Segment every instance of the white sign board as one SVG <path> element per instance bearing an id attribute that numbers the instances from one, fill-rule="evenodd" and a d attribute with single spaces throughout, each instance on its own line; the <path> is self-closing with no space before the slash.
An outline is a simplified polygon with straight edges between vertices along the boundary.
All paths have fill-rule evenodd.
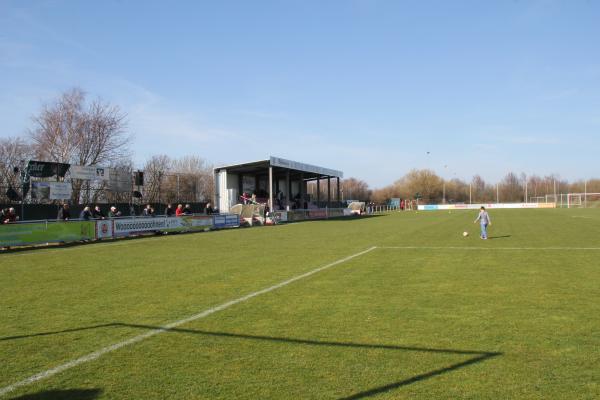
<path id="1" fill-rule="evenodd" d="M 32 182 L 32 197 L 36 199 L 43 200 L 61 200 L 70 199 L 72 194 L 72 187 L 70 182 Z"/>
<path id="2" fill-rule="evenodd" d="M 97 239 L 108 238 L 112 238 L 113 236 L 113 221 L 111 220 L 99 220 L 97 221 L 96 222 L 96 237 Z"/>
<path id="3" fill-rule="evenodd" d="M 96 180 L 107 181 L 110 179 L 110 170 L 109 168 L 94 166 L 82 166 L 70 165 L 69 172 L 72 179 L 92 180 Z"/>

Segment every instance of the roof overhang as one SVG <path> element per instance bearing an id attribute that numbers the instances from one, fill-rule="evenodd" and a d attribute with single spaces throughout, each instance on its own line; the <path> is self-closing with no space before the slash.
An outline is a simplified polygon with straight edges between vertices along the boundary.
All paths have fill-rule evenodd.
<path id="1" fill-rule="evenodd" d="M 341 171 L 299 162 L 271 156 L 269 159 L 239 164 L 233 164 L 214 168 L 215 173 L 226 169 L 228 172 L 240 174 L 255 174 L 263 172 L 271 167 L 281 170 L 289 170 L 296 173 L 303 173 L 307 179 L 325 177 L 330 177 L 343 178 L 343 172 Z"/>

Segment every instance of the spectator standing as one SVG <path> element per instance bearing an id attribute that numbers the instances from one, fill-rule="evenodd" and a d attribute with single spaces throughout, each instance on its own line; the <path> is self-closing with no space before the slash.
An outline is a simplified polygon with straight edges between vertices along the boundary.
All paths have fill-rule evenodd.
<path id="1" fill-rule="evenodd" d="M 173 209 L 172 204 L 168 204 L 165 210 L 165 215 L 168 217 L 172 217 L 175 213 L 175 211 Z"/>
<path id="2" fill-rule="evenodd" d="M 92 219 L 92 217 L 93 217 L 89 206 L 85 206 L 83 210 L 81 212 L 79 216 L 80 219 L 83 220 L 87 220 L 85 221 Z"/>
<path id="3" fill-rule="evenodd" d="M 16 215 L 14 207 L 10 207 L 7 212 L 6 210 L 2 218 L 2 222 L 3 224 L 14 223 L 20 218 Z"/>
<path id="4" fill-rule="evenodd" d="M 180 216 L 184 215 L 184 212 L 182 204 L 178 204 L 175 214 L 176 216 Z"/>
<path id="5" fill-rule="evenodd" d="M 57 220 L 67 221 L 71 219 L 70 208 L 68 203 L 64 203 L 58 211 Z"/>
<path id="6" fill-rule="evenodd" d="M 121 216 L 121 212 L 117 210 L 116 206 L 111 206 L 109 211 L 108 214 L 108 218 L 114 218 L 119 217 Z"/>
<path id="7" fill-rule="evenodd" d="M 184 215 L 192 215 L 193 213 L 191 209 L 191 208 L 190 204 L 186 204 L 184 210 Z"/>
<path id="8" fill-rule="evenodd" d="M 208 215 L 212 215 L 214 212 L 214 210 L 211 204 L 212 203 L 207 203 L 205 209 L 205 213 Z"/>
<path id="9" fill-rule="evenodd" d="M 147 204 L 145 208 L 143 209 L 142 214 L 144 216 L 152 216 L 152 208 L 150 204 Z"/>
<path id="10" fill-rule="evenodd" d="M 101 209 L 99 205 L 96 205 L 94 208 L 93 212 L 92 210 L 92 215 L 94 219 L 105 219 L 105 216 Z"/>

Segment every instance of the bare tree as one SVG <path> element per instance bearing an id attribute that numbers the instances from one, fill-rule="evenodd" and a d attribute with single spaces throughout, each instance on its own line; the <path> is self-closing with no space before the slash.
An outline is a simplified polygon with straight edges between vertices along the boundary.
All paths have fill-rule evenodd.
<path id="1" fill-rule="evenodd" d="M 24 161 L 28 160 L 31 156 L 32 150 L 31 146 L 23 139 L 18 137 L 10 138 L 0 139 L 0 198 L 3 201 L 9 200 L 6 194 L 9 189 L 13 189 L 19 196 L 22 196 L 20 173 L 20 169 L 23 168 Z M 15 168 L 19 168 L 18 172 Z"/>
<path id="2" fill-rule="evenodd" d="M 214 195 L 213 166 L 199 156 L 186 156 L 179 159 L 172 159 L 166 155 L 154 155 L 146 163 L 144 169 L 144 200 L 151 203 L 196 202 L 210 201 Z"/>
<path id="3" fill-rule="evenodd" d="M 127 159 L 130 155 L 128 147 L 131 139 L 125 132 L 126 125 L 125 114 L 120 111 L 119 107 L 103 102 L 99 99 L 95 100 L 86 107 L 85 94 L 81 89 L 75 88 L 65 93 L 52 104 L 44 106 L 39 115 L 33 117 L 35 127 L 30 133 L 36 155 L 42 160 L 69 163 L 80 165 L 114 164 Z"/>
<path id="4" fill-rule="evenodd" d="M 161 199 L 166 199 L 166 202 L 170 202 L 176 200 L 171 187 L 169 184 L 169 175 L 174 161 L 166 155 L 154 155 L 146 163 L 144 167 L 144 198 L 147 202 L 154 203 L 161 203 Z"/>
<path id="5" fill-rule="evenodd" d="M 35 127 L 30 133 L 36 157 L 42 160 L 88 166 L 93 165 L 113 166 L 127 162 L 130 156 L 129 145 L 131 137 L 125 133 L 126 123 L 126 115 L 116 106 L 97 99 L 86 105 L 86 95 L 81 89 L 75 88 L 65 93 L 53 103 L 44 106 L 40 113 L 33 117 Z M 88 192 L 86 201 L 90 199 L 89 192 L 94 191 L 93 199 L 98 197 L 98 192 L 104 189 L 104 186 L 91 188 L 89 182 L 73 180 L 73 200 L 79 200 L 83 190 Z"/>
<path id="6" fill-rule="evenodd" d="M 347 200 L 357 200 L 366 201 L 370 200 L 371 194 L 368 184 L 364 181 L 352 177 L 343 180 L 340 184 L 341 189 L 343 192 L 343 198 Z"/>

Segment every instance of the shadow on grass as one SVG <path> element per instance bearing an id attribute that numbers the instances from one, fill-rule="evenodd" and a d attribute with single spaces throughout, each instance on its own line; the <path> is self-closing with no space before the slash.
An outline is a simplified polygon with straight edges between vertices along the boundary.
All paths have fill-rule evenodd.
<path id="1" fill-rule="evenodd" d="M 368 349 L 379 349 L 397 351 L 409 351 L 430 353 L 464 355 L 472 357 L 464 361 L 414 376 L 410 378 L 365 390 L 339 399 L 340 400 L 360 399 L 376 395 L 460 369 L 502 355 L 500 352 L 490 352 L 471 350 L 446 349 L 380 344 L 345 342 L 325 341 L 304 339 L 243 334 L 237 333 L 206 331 L 182 328 L 166 328 L 155 326 L 137 324 L 117 323 L 111 323 L 92 326 L 68 329 L 60 331 L 46 332 L 0 338 L 0 341 L 13 340 L 36 337 L 45 336 L 111 327 L 123 327 L 154 331 L 163 331 L 167 333 L 178 333 L 238 339 L 264 341 L 285 343 L 314 346 L 337 347 Z M 59 398 L 57 397 L 38 397 L 41 398 Z"/>
<path id="2" fill-rule="evenodd" d="M 488 239 L 496 239 L 509 238 L 512 236 L 510 235 L 503 235 L 501 236 L 489 236 Z"/>
<path id="3" fill-rule="evenodd" d="M 67 390 L 47 390 L 32 394 L 23 395 L 18 397 L 12 398 L 12 400 L 92 400 L 97 398 L 102 393 L 102 389 L 69 389 Z"/>

